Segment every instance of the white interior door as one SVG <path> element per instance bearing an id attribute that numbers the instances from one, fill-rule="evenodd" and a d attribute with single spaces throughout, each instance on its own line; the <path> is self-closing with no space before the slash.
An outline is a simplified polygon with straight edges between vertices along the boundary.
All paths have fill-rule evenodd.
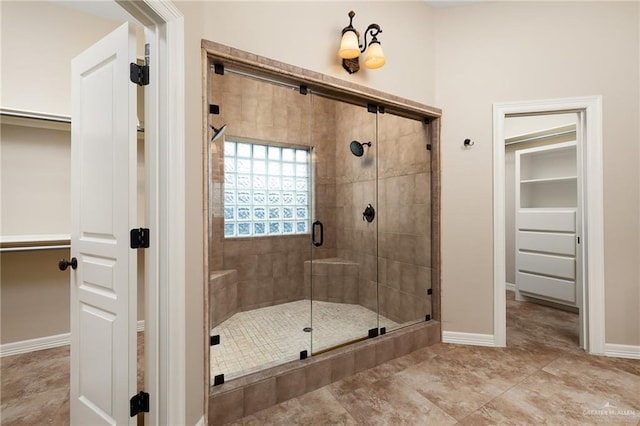
<path id="1" fill-rule="evenodd" d="M 129 248 L 129 230 L 136 225 L 136 85 L 129 81 L 129 64 L 135 61 L 136 46 L 134 27 L 124 24 L 74 59 L 72 63 L 72 93 L 71 256 L 77 258 L 77 269 L 71 272 L 71 425 L 135 424 L 136 420 L 129 416 L 129 398 L 136 393 L 136 321 L 137 317 L 136 252 Z"/>

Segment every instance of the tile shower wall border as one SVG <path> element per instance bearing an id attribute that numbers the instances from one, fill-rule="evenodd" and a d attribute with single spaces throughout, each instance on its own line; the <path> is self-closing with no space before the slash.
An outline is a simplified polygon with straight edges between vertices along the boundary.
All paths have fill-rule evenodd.
<path id="1" fill-rule="evenodd" d="M 435 320 L 406 327 L 378 337 L 362 341 L 302 360 L 275 367 L 225 383 L 211 388 L 209 398 L 209 425 L 224 425 L 276 404 L 312 391 L 331 383 L 388 361 L 408 354 L 421 348 L 432 345 L 441 341 L 441 324 Z"/>

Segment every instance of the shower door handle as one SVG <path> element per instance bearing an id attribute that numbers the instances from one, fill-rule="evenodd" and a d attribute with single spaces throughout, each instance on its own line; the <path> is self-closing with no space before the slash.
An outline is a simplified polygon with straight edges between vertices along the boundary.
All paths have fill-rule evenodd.
<path id="1" fill-rule="evenodd" d="M 374 220 L 375 216 L 375 210 L 371 204 L 368 204 L 363 213 L 363 221 L 365 220 L 370 223 Z"/>
<path id="2" fill-rule="evenodd" d="M 322 222 L 318 221 L 314 221 L 312 225 L 312 241 L 314 246 L 319 247 L 323 245 L 324 235 L 324 230 Z M 318 242 L 316 239 L 316 226 L 319 226 L 320 234 L 320 239 Z"/>

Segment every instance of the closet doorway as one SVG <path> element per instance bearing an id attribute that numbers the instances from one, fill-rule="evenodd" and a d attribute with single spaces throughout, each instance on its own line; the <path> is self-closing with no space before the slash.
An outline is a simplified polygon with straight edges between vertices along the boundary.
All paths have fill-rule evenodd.
<path id="1" fill-rule="evenodd" d="M 578 166 L 578 113 L 515 116 L 507 116 L 504 126 L 505 146 L 505 222 L 507 310 L 507 345 L 512 346 L 550 344 L 572 348 L 581 346 L 582 338 L 578 324 L 583 284 L 582 276 L 581 237 L 582 198 L 580 185 L 582 172 Z M 537 320 L 543 321 L 544 328 L 528 326 Z M 512 333 L 508 330 L 527 330 L 527 333 Z"/>
<path id="2" fill-rule="evenodd" d="M 506 308 L 507 303 L 506 290 L 510 288 L 516 291 L 514 298 L 542 301 L 578 311 L 579 346 L 591 353 L 604 353 L 604 265 L 603 242 L 601 101 L 599 97 L 494 104 L 494 345 L 503 347 L 507 345 Z M 511 157 L 513 163 L 506 164 Z"/>

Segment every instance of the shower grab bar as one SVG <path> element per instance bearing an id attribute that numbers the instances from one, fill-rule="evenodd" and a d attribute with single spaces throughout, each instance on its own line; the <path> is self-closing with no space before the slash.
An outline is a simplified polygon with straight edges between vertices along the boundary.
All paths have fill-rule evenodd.
<path id="1" fill-rule="evenodd" d="M 324 228 L 322 222 L 318 221 L 314 221 L 312 225 L 312 241 L 314 246 L 319 247 L 323 245 L 324 237 Z M 320 241 L 316 241 L 316 226 L 319 226 L 320 230 Z"/>

